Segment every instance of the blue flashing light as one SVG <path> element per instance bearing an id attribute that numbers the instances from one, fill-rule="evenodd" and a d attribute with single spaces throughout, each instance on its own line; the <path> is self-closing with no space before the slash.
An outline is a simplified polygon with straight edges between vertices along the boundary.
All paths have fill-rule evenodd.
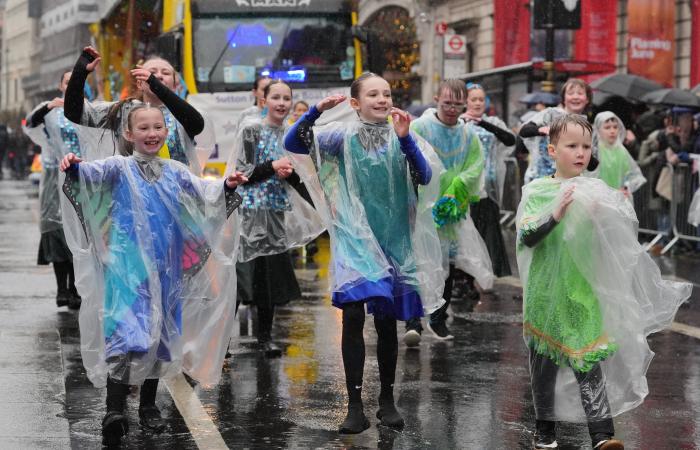
<path id="1" fill-rule="evenodd" d="M 302 67 L 297 67 L 295 68 L 291 68 L 288 70 L 270 71 L 266 69 L 261 72 L 261 75 L 268 76 L 273 79 L 279 79 L 286 82 L 304 82 L 306 79 L 306 69 Z"/>

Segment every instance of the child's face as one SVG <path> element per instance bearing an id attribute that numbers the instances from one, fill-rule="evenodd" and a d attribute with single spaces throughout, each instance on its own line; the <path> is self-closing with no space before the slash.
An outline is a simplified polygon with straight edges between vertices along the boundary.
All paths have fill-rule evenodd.
<path id="1" fill-rule="evenodd" d="M 267 98 L 265 96 L 263 106 L 268 107 L 268 113 L 267 117 L 274 123 L 281 123 L 282 121 L 288 114 L 292 104 L 292 95 L 290 87 L 282 83 L 276 83 L 270 87 Z"/>
<path id="2" fill-rule="evenodd" d="M 571 85 L 565 90 L 564 102 L 564 106 L 568 113 L 580 114 L 584 111 L 588 103 L 588 99 L 586 94 L 586 90 L 581 86 L 575 85 Z"/>
<path id="3" fill-rule="evenodd" d="M 177 85 L 175 69 L 165 60 L 156 58 L 147 61 L 143 64 L 143 68 L 149 71 L 162 83 L 171 90 L 175 90 Z M 149 89 L 146 84 L 143 89 Z"/>
<path id="4" fill-rule="evenodd" d="M 135 150 L 143 154 L 152 155 L 156 155 L 162 146 L 167 136 L 167 131 L 162 112 L 156 108 L 149 108 L 136 111 L 131 116 L 131 121 L 130 128 L 125 133 L 126 139 L 134 144 Z"/>
<path id="5" fill-rule="evenodd" d="M 435 97 L 435 100 L 437 104 L 437 111 L 439 119 L 444 123 L 448 125 L 453 125 L 457 124 L 459 117 L 464 111 L 466 103 L 466 99 L 462 98 L 456 98 L 451 90 L 446 88 L 441 91 L 439 96 Z"/>
<path id="6" fill-rule="evenodd" d="M 306 112 L 309 110 L 308 106 L 302 103 L 297 103 L 294 107 L 291 116 L 292 121 L 295 122 Z"/>
<path id="7" fill-rule="evenodd" d="M 367 122 L 376 123 L 380 123 L 386 121 L 390 113 L 393 106 L 390 87 L 387 81 L 379 77 L 372 77 L 363 81 L 360 87 L 358 98 L 351 98 L 350 103 L 351 107 L 357 111 L 361 119 Z"/>
<path id="8" fill-rule="evenodd" d="M 269 78 L 264 78 L 259 80 L 257 89 L 253 89 L 253 93 L 257 100 L 257 104 L 261 107 L 263 106 L 264 96 L 264 91 L 267 86 L 272 80 Z"/>
<path id="9" fill-rule="evenodd" d="M 486 100 L 485 93 L 482 89 L 470 89 L 467 100 L 467 110 L 471 115 L 479 117 L 483 115 L 485 111 Z"/>
<path id="10" fill-rule="evenodd" d="M 613 145 L 617 141 L 619 130 L 619 126 L 616 119 L 612 119 L 605 121 L 599 132 L 604 141 L 609 145 Z"/>
<path id="11" fill-rule="evenodd" d="M 549 154 L 556 163 L 556 176 L 562 178 L 572 178 L 581 174 L 587 167 L 591 157 L 591 136 L 589 132 L 580 126 L 575 124 L 569 124 L 561 134 L 556 144 L 550 144 L 548 147 Z"/>

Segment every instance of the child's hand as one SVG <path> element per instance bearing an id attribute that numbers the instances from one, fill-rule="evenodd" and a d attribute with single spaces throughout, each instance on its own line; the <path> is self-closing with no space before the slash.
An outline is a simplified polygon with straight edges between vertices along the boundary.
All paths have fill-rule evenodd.
<path id="1" fill-rule="evenodd" d="M 543 135 L 549 136 L 549 132 L 550 128 L 549 126 L 545 126 L 538 128 L 538 132 Z"/>
<path id="2" fill-rule="evenodd" d="M 565 214 L 568 207 L 573 200 L 573 193 L 576 186 L 569 186 L 566 190 L 560 203 L 554 211 L 553 213 L 553 217 L 556 222 L 560 222 Z"/>
<path id="3" fill-rule="evenodd" d="M 64 172 L 74 163 L 79 163 L 83 161 L 77 156 L 73 153 L 69 153 L 61 160 L 60 165 L 60 169 L 63 173 Z"/>
<path id="4" fill-rule="evenodd" d="M 51 110 L 57 107 L 63 107 L 64 105 L 64 99 L 62 98 L 54 98 L 54 99 L 50 101 L 47 105 L 47 109 Z"/>
<path id="5" fill-rule="evenodd" d="M 628 187 L 625 186 L 620 189 L 625 197 L 626 198 L 630 198 L 630 194 L 631 195 L 629 190 Z"/>
<path id="6" fill-rule="evenodd" d="M 466 112 L 461 115 L 462 119 L 468 122 L 473 122 L 478 123 L 482 120 L 481 117 L 473 116 L 470 112 Z"/>
<path id="7" fill-rule="evenodd" d="M 408 135 L 411 120 L 410 115 L 406 112 L 397 108 L 392 108 L 391 113 L 393 124 L 394 129 L 398 137 L 402 138 Z"/>
<path id="8" fill-rule="evenodd" d="M 142 68 L 138 66 L 130 71 L 131 75 L 137 82 L 139 88 L 142 88 L 141 84 L 146 82 L 152 74 L 149 70 Z"/>
<path id="9" fill-rule="evenodd" d="M 315 105 L 319 112 L 323 112 L 329 110 L 346 100 L 346 96 L 341 94 L 335 94 L 337 95 L 332 95 L 325 98 Z"/>
<path id="10" fill-rule="evenodd" d="M 288 157 L 284 157 L 280 159 L 273 161 L 272 166 L 275 171 L 277 176 L 282 179 L 286 179 L 291 175 L 293 171 L 293 167 L 291 162 Z"/>
<path id="11" fill-rule="evenodd" d="M 83 48 L 83 51 L 91 55 L 94 59 L 91 63 L 87 64 L 86 69 L 90 72 L 94 71 L 97 66 L 101 60 L 101 56 L 97 50 L 90 46 Z"/>
<path id="12" fill-rule="evenodd" d="M 248 180 L 248 178 L 240 172 L 234 172 L 228 176 L 225 182 L 228 187 L 232 189 L 242 184 L 245 184 Z"/>

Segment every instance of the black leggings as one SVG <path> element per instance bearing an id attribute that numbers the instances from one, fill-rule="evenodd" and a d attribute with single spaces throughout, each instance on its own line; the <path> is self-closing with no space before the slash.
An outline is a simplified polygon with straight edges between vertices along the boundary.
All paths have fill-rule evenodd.
<path id="1" fill-rule="evenodd" d="M 598 363 L 588 372 L 582 373 L 577 371 L 573 371 L 579 386 L 582 404 L 588 420 L 589 433 L 592 437 L 602 434 L 610 436 L 614 435 L 614 429 L 611 412 L 606 393 L 604 375 Z M 554 413 L 556 377 L 560 368 L 550 359 L 530 349 L 530 363 L 531 383 L 537 420 L 537 428 L 539 433 L 554 433 L 555 421 L 540 419 L 544 414 L 550 416 Z"/>
<path id="2" fill-rule="evenodd" d="M 59 292 L 62 292 L 70 290 L 72 291 L 75 290 L 75 279 L 73 266 L 72 262 L 68 261 L 62 262 L 54 262 L 53 267 Z"/>
<path id="3" fill-rule="evenodd" d="M 130 385 L 119 383 L 114 381 L 108 377 L 107 386 L 107 396 L 106 400 L 107 412 L 114 412 L 123 413 L 126 405 L 126 399 L 130 391 Z M 140 408 L 148 406 L 154 406 L 159 379 L 146 379 L 140 389 Z"/>
<path id="4" fill-rule="evenodd" d="M 363 373 L 365 358 L 365 345 L 363 335 L 363 330 L 365 319 L 365 307 L 364 302 L 354 302 L 343 305 L 342 354 L 346 379 L 346 385 L 350 403 L 361 403 L 361 392 L 363 381 Z M 395 378 L 398 350 L 397 328 L 396 319 L 381 317 L 374 315 L 374 322 L 377 335 L 377 355 L 381 388 L 380 398 L 393 399 L 393 386 Z"/>

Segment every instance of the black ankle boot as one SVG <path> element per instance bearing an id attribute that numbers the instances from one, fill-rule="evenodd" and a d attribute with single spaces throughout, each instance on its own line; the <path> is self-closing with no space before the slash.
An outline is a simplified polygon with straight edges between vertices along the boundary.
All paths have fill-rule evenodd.
<path id="1" fill-rule="evenodd" d="M 122 437 L 128 433 L 128 423 L 126 417 L 121 412 L 115 411 L 108 411 L 102 422 L 102 436 L 103 434 L 102 444 L 110 448 L 120 447 Z"/>
<path id="2" fill-rule="evenodd" d="M 393 397 L 393 396 L 380 396 L 379 401 L 379 409 L 376 414 L 382 425 L 396 429 L 403 429 L 405 422 L 401 415 L 396 408 Z"/>
<path id="3" fill-rule="evenodd" d="M 139 417 L 141 426 L 154 432 L 159 433 L 163 431 L 165 427 L 165 420 L 161 416 L 159 409 L 154 405 L 150 405 L 146 406 L 139 406 Z"/>
<path id="4" fill-rule="evenodd" d="M 348 403 L 348 411 L 345 419 L 339 428 L 339 433 L 344 434 L 357 434 L 362 432 L 370 427 L 370 423 L 363 411 L 363 406 L 361 402 L 359 403 Z"/>

